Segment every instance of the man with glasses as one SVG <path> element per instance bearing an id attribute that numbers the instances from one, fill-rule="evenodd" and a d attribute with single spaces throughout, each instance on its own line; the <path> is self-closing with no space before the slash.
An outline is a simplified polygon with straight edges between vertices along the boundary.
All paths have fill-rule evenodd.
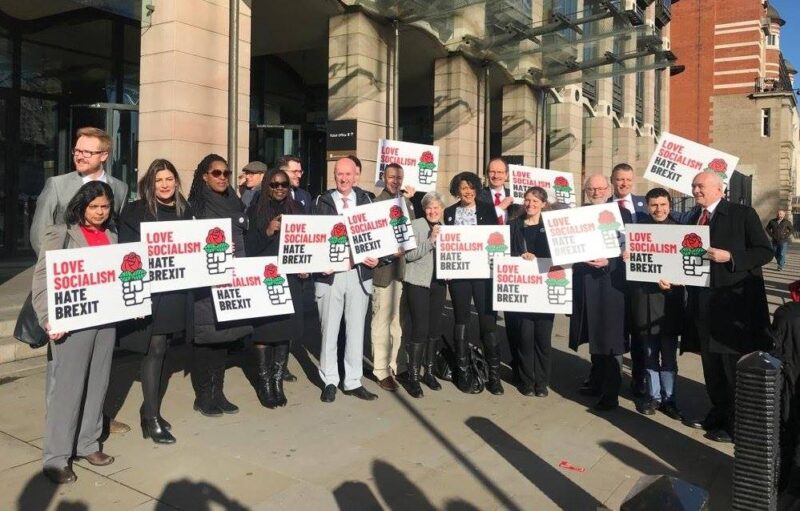
<path id="1" fill-rule="evenodd" d="M 123 208 L 128 196 L 128 186 L 123 182 L 106 173 L 103 165 L 108 159 L 111 148 L 111 137 L 101 129 L 93 127 L 82 127 L 76 133 L 76 142 L 72 152 L 75 171 L 48 178 L 42 191 L 38 197 L 30 232 L 30 244 L 38 256 L 44 235 L 49 226 L 65 223 L 64 214 L 67 205 L 83 184 L 95 180 L 106 182 L 112 189 L 114 197 L 114 211 L 117 216 Z M 111 433 L 123 433 L 130 431 L 130 427 L 109 417 L 109 429 Z"/>
<path id="2" fill-rule="evenodd" d="M 38 198 L 30 232 L 30 244 L 38 256 L 44 234 L 49 226 L 64 223 L 64 212 L 68 203 L 83 184 L 93 180 L 100 180 L 110 185 L 114 195 L 114 210 L 116 214 L 120 213 L 128 196 L 128 185 L 105 172 L 104 165 L 108 158 L 111 148 L 111 138 L 102 130 L 92 127 L 79 128 L 76 134 L 76 142 L 72 152 L 75 171 L 48 178 L 43 189 Z"/>
<path id="3" fill-rule="evenodd" d="M 291 184 L 291 197 L 302 205 L 303 209 L 303 214 L 311 214 L 312 200 L 310 193 L 300 187 L 300 182 L 303 174 L 302 163 L 298 157 L 291 155 L 285 155 L 278 159 L 277 167 L 288 174 Z"/>

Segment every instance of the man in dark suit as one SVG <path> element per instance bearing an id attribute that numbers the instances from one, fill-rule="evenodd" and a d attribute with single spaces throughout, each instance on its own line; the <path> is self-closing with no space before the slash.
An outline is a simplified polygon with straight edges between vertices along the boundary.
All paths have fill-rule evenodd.
<path id="1" fill-rule="evenodd" d="M 714 172 L 702 172 L 693 179 L 692 187 L 697 206 L 689 218 L 689 224 L 710 225 L 710 245 L 707 256 L 710 261 L 710 288 L 688 287 L 687 324 L 681 347 L 683 351 L 701 352 L 706 389 L 713 406 L 703 422 L 689 421 L 689 425 L 707 430 L 709 439 L 722 442 L 730 442 L 733 429 L 736 363 L 741 356 L 758 349 L 769 349 L 771 344 L 768 333 L 769 315 L 761 267 L 772 259 L 772 247 L 754 208 L 723 200 L 724 182 Z"/>
<path id="2" fill-rule="evenodd" d="M 303 209 L 303 214 L 307 215 L 311 214 L 312 200 L 310 193 L 300 187 L 300 182 L 303 174 L 302 163 L 298 157 L 291 155 L 285 155 L 278 159 L 277 166 L 279 169 L 285 171 L 289 177 L 291 183 L 292 191 L 291 189 L 292 198 L 301 204 Z"/>
<path id="3" fill-rule="evenodd" d="M 480 190 L 477 197 L 477 200 L 494 205 L 499 225 L 506 224 L 518 214 L 521 210 L 521 206 L 514 204 L 509 188 L 505 186 L 508 176 L 508 166 L 506 162 L 503 158 L 494 158 L 488 162 L 486 174 L 489 185 Z"/>

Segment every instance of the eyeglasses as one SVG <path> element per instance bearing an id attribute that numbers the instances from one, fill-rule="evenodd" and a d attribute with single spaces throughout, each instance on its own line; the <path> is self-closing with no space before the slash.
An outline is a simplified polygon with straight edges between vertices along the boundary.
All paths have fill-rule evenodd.
<path id="1" fill-rule="evenodd" d="M 604 191 L 608 189 L 607 185 L 606 187 L 588 188 L 586 188 L 586 191 L 590 193 L 600 192 Z"/>
<path id="2" fill-rule="evenodd" d="M 275 182 L 270 182 L 269 184 L 270 188 L 274 189 L 283 188 L 289 188 L 290 186 L 288 182 L 282 181 L 279 181 Z"/>
<path id="3" fill-rule="evenodd" d="M 228 169 L 224 170 L 215 169 L 213 170 L 208 171 L 208 175 L 209 174 L 216 178 L 223 176 L 227 178 L 231 177 L 232 171 Z"/>
<path id="4" fill-rule="evenodd" d="M 94 151 L 88 150 L 84 150 L 76 148 L 72 150 L 72 156 L 92 157 L 96 155 L 108 152 L 107 150 Z"/>

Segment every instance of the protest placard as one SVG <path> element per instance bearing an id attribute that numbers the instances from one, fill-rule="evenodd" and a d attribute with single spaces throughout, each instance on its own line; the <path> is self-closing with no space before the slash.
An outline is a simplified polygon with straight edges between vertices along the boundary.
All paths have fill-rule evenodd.
<path id="1" fill-rule="evenodd" d="M 540 258 L 530 261 L 518 257 L 498 256 L 493 263 L 493 310 L 501 311 L 572 314 L 572 267 L 553 265 L 551 259 Z"/>
<path id="2" fill-rule="evenodd" d="M 126 243 L 101 246 L 46 251 L 48 318 L 52 332 L 68 332 L 103 325 L 111 324 L 131 318 L 149 316 L 152 310 L 150 294 L 151 290 L 147 278 L 146 249 L 144 243 Z"/>
<path id="3" fill-rule="evenodd" d="M 402 250 L 410 250 L 416 247 L 416 241 L 414 237 L 404 199 L 397 198 L 390 200 L 380 201 L 348 209 L 345 215 L 345 221 L 349 238 L 351 242 L 350 246 L 354 264 L 359 264 L 369 257 L 376 258 L 395 254 Z"/>
<path id="4" fill-rule="evenodd" d="M 288 274 L 332 272 L 346 271 L 349 267 L 349 248 L 346 228 L 343 216 L 307 215 L 282 215 L 281 220 L 281 226 L 278 261 L 278 267 L 281 273 Z"/>
<path id="5" fill-rule="evenodd" d="M 544 188 L 548 195 L 548 202 L 552 204 L 558 203 L 570 207 L 576 207 L 577 201 L 575 190 L 574 177 L 572 173 L 511 164 L 509 168 L 509 185 L 512 196 L 516 204 L 523 204 L 524 194 L 528 188 L 536 186 Z"/>
<path id="6" fill-rule="evenodd" d="M 626 248 L 629 252 L 626 276 L 627 280 L 645 282 L 658 282 L 661 278 L 675 284 L 709 287 L 710 283 L 710 263 L 707 257 L 707 250 L 710 246 L 710 231 L 708 226 L 691 225 L 629 224 L 625 226 L 627 240 Z"/>
<path id="7" fill-rule="evenodd" d="M 688 195 L 692 194 L 691 184 L 694 177 L 701 172 L 708 171 L 716 173 L 727 186 L 730 178 L 738 163 L 740 158 L 664 131 L 644 173 L 644 178 L 648 180 Z"/>
<path id="8" fill-rule="evenodd" d="M 412 143 L 385 139 L 380 139 L 378 145 L 378 151 L 376 159 L 376 171 L 375 175 L 377 188 L 384 188 L 383 178 L 386 165 L 393 163 L 400 164 L 404 171 L 404 180 L 402 184 L 412 186 L 418 192 L 435 191 L 439 165 L 439 146 Z"/>
<path id="9" fill-rule="evenodd" d="M 141 239 L 147 246 L 149 276 L 153 293 L 209 286 L 229 283 L 232 275 L 233 259 L 233 250 L 230 218 L 222 219 L 199 219 L 185 221 L 141 222 Z"/>
<path id="10" fill-rule="evenodd" d="M 618 205 L 614 203 L 602 204 L 542 212 L 542 217 L 554 264 L 560 265 L 586 261 L 602 258 L 617 257 L 621 255 L 619 231 L 624 229 Z"/>
<path id="11" fill-rule="evenodd" d="M 217 320 L 221 322 L 253 318 L 290 314 L 294 312 L 294 307 L 289 287 L 287 275 L 281 275 L 278 270 L 278 257 L 262 257 L 238 258 L 234 259 L 233 278 L 231 284 L 212 287 L 212 294 Z"/>
<path id="12" fill-rule="evenodd" d="M 508 225 L 486 226 L 448 226 L 444 225 L 440 227 L 436 248 L 436 275 L 438 279 L 464 279 L 491 278 L 492 261 L 496 257 L 510 254 L 510 229 Z"/>

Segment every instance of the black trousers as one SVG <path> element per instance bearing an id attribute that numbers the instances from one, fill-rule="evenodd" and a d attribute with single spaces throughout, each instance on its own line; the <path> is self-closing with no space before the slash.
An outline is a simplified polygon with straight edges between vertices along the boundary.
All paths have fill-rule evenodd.
<path id="1" fill-rule="evenodd" d="M 638 390 L 642 390 L 646 389 L 647 381 L 646 358 L 646 338 L 638 336 L 631 336 L 630 359 L 631 357 L 631 374 L 632 384 Z"/>
<path id="2" fill-rule="evenodd" d="M 736 373 L 736 365 L 740 356 L 736 354 L 726 354 L 709 352 L 704 345 L 701 351 L 701 357 L 706 389 L 712 404 L 712 408 L 707 415 L 707 421 L 712 427 L 724 429 L 729 433 L 733 434 Z"/>
<path id="3" fill-rule="evenodd" d="M 508 337 L 517 367 L 518 374 L 524 386 L 531 386 L 538 390 L 548 388 L 550 377 L 550 365 L 551 339 L 554 315 L 547 314 L 509 312 L 505 314 Z"/>
<path id="4" fill-rule="evenodd" d="M 446 298 L 446 287 L 442 281 L 433 280 L 429 288 L 406 283 L 402 285 L 411 318 L 411 343 L 424 343 L 431 339 L 439 339 L 441 335 L 441 320 Z"/>
<path id="5" fill-rule="evenodd" d="M 481 339 L 489 332 L 494 332 L 496 328 L 496 316 L 492 308 L 491 279 L 465 279 L 463 280 L 451 280 L 448 287 L 453 306 L 455 324 L 468 324 L 470 317 L 470 303 L 474 304 L 478 316 Z"/>
<path id="6" fill-rule="evenodd" d="M 606 403 L 618 403 L 618 399 L 622 378 L 622 355 L 604 354 L 591 354 L 591 360 L 592 364 L 590 372 L 590 384 L 600 391 L 600 401 Z"/>

